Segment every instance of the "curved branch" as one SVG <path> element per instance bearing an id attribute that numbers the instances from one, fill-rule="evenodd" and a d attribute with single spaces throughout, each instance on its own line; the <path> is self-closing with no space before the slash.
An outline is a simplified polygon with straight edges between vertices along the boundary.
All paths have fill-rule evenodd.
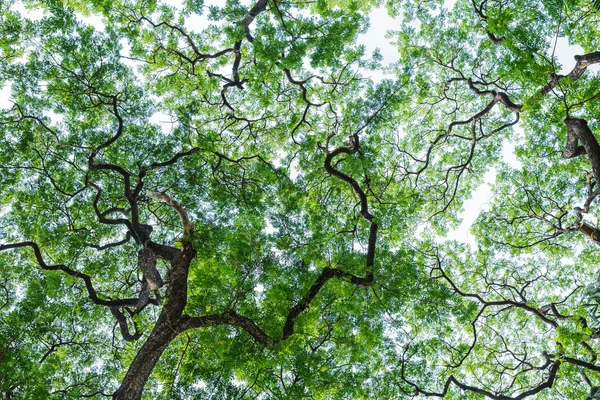
<path id="1" fill-rule="evenodd" d="M 512 300 L 507 300 L 487 301 L 478 294 L 468 293 L 462 291 L 450 278 L 441 267 L 441 263 L 438 259 L 438 264 L 436 268 L 440 273 L 442 278 L 451 286 L 455 293 L 463 297 L 476 299 L 477 301 L 486 306 L 511 306 L 522 309 L 533 314 L 549 325 L 555 328 L 558 327 L 558 323 L 554 320 L 550 319 L 539 310 L 533 307 L 528 305 L 524 302 L 519 302 Z"/>
<path id="2" fill-rule="evenodd" d="M 38 264 L 42 269 L 52 271 L 61 271 L 73 277 L 84 281 L 88 294 L 88 296 L 95 304 L 104 306 L 113 307 L 136 306 L 140 300 L 134 298 L 115 300 L 107 300 L 99 298 L 95 289 L 93 286 L 91 277 L 87 274 L 76 271 L 68 267 L 63 264 L 51 265 L 46 264 L 44 260 L 39 247 L 35 242 L 29 241 L 9 244 L 4 244 L 0 245 L 0 251 L 28 247 L 33 249 L 36 260 Z"/>
<path id="3" fill-rule="evenodd" d="M 403 377 L 404 380 L 412 386 L 418 394 L 422 394 L 428 397 L 445 397 L 451 384 L 453 384 L 463 390 L 483 395 L 494 400 L 520 400 L 536 394 L 547 388 L 551 388 L 554 383 L 558 371 L 560 367 L 560 362 L 558 360 L 550 364 L 549 360 L 545 365 L 551 365 L 547 380 L 537 386 L 514 397 L 502 395 L 498 395 L 487 390 L 465 384 L 459 381 L 452 375 L 447 379 L 442 392 L 429 392 L 421 389 L 416 385 Z"/>
<path id="4" fill-rule="evenodd" d="M 179 216 L 182 222 L 184 238 L 184 243 L 190 240 L 192 236 L 193 232 L 193 228 L 186 211 L 179 203 L 167 195 L 163 193 L 153 192 L 147 189 L 146 193 L 148 197 L 165 203 L 175 209 Z"/>
<path id="5" fill-rule="evenodd" d="M 181 158 L 191 155 L 200 151 L 200 148 L 196 147 L 195 147 L 190 150 L 180 152 L 174 155 L 170 160 L 163 162 L 154 162 L 147 168 L 150 169 L 155 169 L 171 165 L 178 161 Z"/>
<path id="6" fill-rule="evenodd" d="M 227 325 L 239 327 L 248 333 L 258 342 L 267 348 L 272 346 L 279 341 L 265 333 L 261 328 L 257 326 L 255 322 L 248 318 L 240 315 L 231 310 L 220 314 L 198 317 L 193 317 L 186 315 L 182 316 L 178 325 L 177 326 L 178 331 L 182 332 L 186 330 L 219 325 Z"/>
<path id="7" fill-rule="evenodd" d="M 565 78 L 569 78 L 574 81 L 578 80 L 582 76 L 589 66 L 595 64 L 600 63 L 600 51 L 594 52 L 582 55 L 576 55 L 575 57 L 576 63 L 574 67 L 568 75 L 563 75 L 553 74 L 549 83 L 542 89 L 540 93 L 542 96 L 547 94 L 553 90 L 558 84 L 561 79 Z"/>
<path id="8" fill-rule="evenodd" d="M 128 243 L 131 238 L 131 235 L 129 231 L 128 231 L 125 238 L 119 241 L 103 245 L 88 244 L 88 246 L 93 248 L 99 251 L 105 250 L 109 248 L 117 247 L 126 243 Z"/>
<path id="9" fill-rule="evenodd" d="M 365 219 L 371 223 L 368 242 L 367 258 L 366 263 L 367 268 L 365 280 L 372 282 L 373 278 L 373 269 L 377 236 L 378 225 L 374 220 L 374 216 L 369 212 L 367 196 L 355 179 L 343 173 L 335 168 L 332 164 L 333 159 L 340 154 L 353 154 L 359 151 L 359 137 L 357 132 L 349 137 L 350 142 L 350 146 L 343 146 L 327 153 L 325 160 L 325 168 L 328 173 L 350 184 L 357 195 L 359 196 L 361 207 L 360 213 Z"/>
<path id="10" fill-rule="evenodd" d="M 132 335 L 129 331 L 127 320 L 125 316 L 118 307 L 110 307 L 111 312 L 117 321 L 122 335 L 125 341 L 129 341 L 129 342 L 137 340 L 141 337 L 141 333 L 137 329 L 134 322 L 135 331 L 137 331 Z"/>
<path id="11" fill-rule="evenodd" d="M 586 120 L 577 118 L 567 118 L 565 122 L 567 126 L 567 143 L 564 151 L 563 152 L 563 158 L 572 158 L 584 154 L 588 155 L 596 182 L 600 182 L 600 146 L 593 133 L 590 129 Z M 577 146 L 580 141 L 583 146 Z"/>
<path id="12" fill-rule="evenodd" d="M 117 119 L 118 123 L 117 131 L 114 136 L 110 138 L 110 139 L 94 149 L 92 153 L 92 158 L 99 152 L 103 149 L 108 147 L 118 140 L 121 135 L 122 135 L 124 126 L 124 121 L 118 110 L 118 100 L 116 95 L 106 96 L 111 98 L 112 113 L 113 113 Z M 101 95 L 100 93 L 97 94 Z"/>

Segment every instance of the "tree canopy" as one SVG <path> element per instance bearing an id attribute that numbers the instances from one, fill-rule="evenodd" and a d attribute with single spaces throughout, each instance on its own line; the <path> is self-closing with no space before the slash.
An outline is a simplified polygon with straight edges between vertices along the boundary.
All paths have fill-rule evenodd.
<path id="1" fill-rule="evenodd" d="M 0 86 L 8 97 L 0 112 L 0 399 L 106 398 L 123 399 L 345 399 L 434 397 L 452 399 L 597 399 L 600 385 L 600 286 L 598 274 L 600 230 L 596 231 L 600 174 L 600 77 L 593 64 L 600 64 L 600 8 L 597 1 L 571 0 L 335 0 L 231 0 L 207 4 L 202 0 L 163 3 L 159 0 L 6 0 L 0 3 Z M 379 51 L 371 52 L 358 40 L 376 21 L 368 15 L 383 8 L 398 24 L 389 33 L 398 61 L 386 64 Z M 470 230 L 475 243 L 461 243 L 454 236 L 473 191 L 488 184 L 492 195 Z M 557 57 L 567 43 L 583 50 L 566 66 Z M 518 162 L 507 163 L 502 155 L 512 143 Z"/>

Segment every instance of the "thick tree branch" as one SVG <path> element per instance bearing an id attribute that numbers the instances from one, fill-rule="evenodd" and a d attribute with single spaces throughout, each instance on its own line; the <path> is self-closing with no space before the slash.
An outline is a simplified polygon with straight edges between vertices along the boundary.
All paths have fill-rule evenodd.
<path id="1" fill-rule="evenodd" d="M 588 155 L 596 182 L 600 182 L 600 145 L 589 127 L 586 120 L 575 118 L 569 118 L 565 120 L 567 127 L 567 142 L 566 147 L 563 153 L 563 158 L 572 158 L 584 154 Z M 578 146 L 579 141 L 583 146 Z"/>
<path id="2" fill-rule="evenodd" d="M 184 241 L 184 246 L 189 246 L 189 242 L 191 239 L 193 232 L 193 228 L 186 211 L 179 203 L 164 193 L 153 192 L 147 189 L 146 193 L 148 197 L 158 201 L 162 201 L 163 202 L 171 207 L 176 210 L 181 220 L 183 229 Z"/>
<path id="3" fill-rule="evenodd" d="M 260 344 L 268 348 L 275 344 L 278 340 L 268 335 L 250 319 L 244 316 L 242 316 L 231 310 L 230 310 L 220 314 L 198 317 L 193 317 L 185 315 L 181 318 L 178 328 L 181 331 L 212 326 L 225 325 L 235 326 L 244 330 L 254 338 Z"/>
<path id="4" fill-rule="evenodd" d="M 569 74 L 565 75 L 553 74 L 550 81 L 540 92 L 542 96 L 547 94 L 551 92 L 558 84 L 561 79 L 565 78 L 569 78 L 573 81 L 577 80 L 582 76 L 589 66 L 595 64 L 600 63 L 600 51 L 596 51 L 588 54 L 580 55 L 575 56 L 576 64 Z"/>
<path id="5" fill-rule="evenodd" d="M 135 333 L 133 334 L 130 333 L 126 317 L 120 310 L 118 307 L 110 307 L 111 312 L 117 321 L 120 330 L 124 340 L 129 341 L 135 341 L 141 337 L 141 333 L 137 329 L 134 323 Z"/>

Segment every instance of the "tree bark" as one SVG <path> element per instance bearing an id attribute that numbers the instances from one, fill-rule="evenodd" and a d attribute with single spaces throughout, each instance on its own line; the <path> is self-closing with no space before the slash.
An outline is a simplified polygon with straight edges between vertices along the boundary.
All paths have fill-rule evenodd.
<path id="1" fill-rule="evenodd" d="M 600 183 L 600 146 L 593 133 L 590 129 L 585 119 L 569 118 L 565 120 L 567 127 L 567 144 L 563 154 L 563 158 L 570 158 L 578 156 L 578 155 L 587 154 L 591 164 L 594 177 L 597 183 Z M 583 146 L 578 146 L 579 142 Z"/>
<path id="2" fill-rule="evenodd" d="M 118 400 L 137 400 L 141 399 L 144 387 L 151 373 L 162 354 L 169 344 L 180 333 L 167 324 L 162 314 L 159 320 L 148 338 L 137 354 L 129 368 L 119 388 L 113 395 L 113 399 Z"/>
<path id="3" fill-rule="evenodd" d="M 141 399 L 144 387 L 152 371 L 166 348 L 182 331 L 181 326 L 182 316 L 187 300 L 187 283 L 189 267 L 195 253 L 192 247 L 186 247 L 172 259 L 166 296 L 167 300 L 153 330 L 138 352 L 130 366 L 119 388 L 113 395 L 114 400 L 137 400 Z"/>

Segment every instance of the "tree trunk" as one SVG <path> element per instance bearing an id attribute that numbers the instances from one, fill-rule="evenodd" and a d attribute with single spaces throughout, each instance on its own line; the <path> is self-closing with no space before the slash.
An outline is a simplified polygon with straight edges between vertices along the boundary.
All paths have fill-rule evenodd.
<path id="1" fill-rule="evenodd" d="M 129 368 L 119 388 L 113 395 L 113 399 L 118 400 L 137 400 L 141 399 L 144 387 L 151 373 L 162 354 L 169 344 L 179 333 L 166 323 L 159 318 L 159 321 L 146 341 L 137 354 Z"/>
<path id="2" fill-rule="evenodd" d="M 130 366 L 119 388 L 113 395 L 114 400 L 137 400 L 141 399 L 144 387 L 152 371 L 166 348 L 181 332 L 181 317 L 187 301 L 187 283 L 189 267 L 195 253 L 191 247 L 186 247 L 173 258 L 168 278 L 168 288 L 166 294 L 167 300 L 153 330 L 146 341 L 140 349 Z"/>

